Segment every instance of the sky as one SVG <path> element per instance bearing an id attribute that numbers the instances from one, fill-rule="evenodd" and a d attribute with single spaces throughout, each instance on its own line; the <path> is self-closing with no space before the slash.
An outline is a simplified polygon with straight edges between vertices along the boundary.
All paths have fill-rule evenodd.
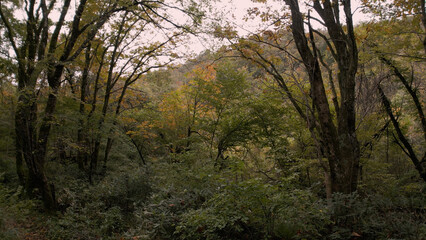
<path id="1" fill-rule="evenodd" d="M 241 25 L 247 24 L 240 20 L 246 15 L 249 8 L 266 6 L 265 4 L 252 2 L 252 0 L 222 0 L 220 4 L 223 8 L 232 9 L 237 21 L 236 20 L 236 24 Z M 361 12 L 360 6 L 361 2 L 360 0 L 351 0 L 351 5 L 353 13 L 354 22 L 357 23 L 361 21 L 366 20 L 367 16 Z M 275 10 L 279 10 L 285 5 L 284 0 L 275 0 L 270 2 L 266 4 L 271 7 L 271 9 Z M 299 3 L 302 10 L 306 12 L 307 8 L 305 7 L 304 0 L 299 0 Z"/>
<path id="2" fill-rule="evenodd" d="M 221 20 L 222 24 L 229 23 L 235 27 L 239 34 L 244 35 L 256 32 L 256 29 L 262 29 L 264 27 L 259 19 L 246 21 L 242 19 L 247 16 L 248 9 L 256 7 L 262 9 L 270 8 L 271 9 L 280 11 L 285 5 L 284 0 L 280 0 L 270 1 L 266 4 L 262 3 L 255 3 L 250 0 L 221 0 L 213 4 L 223 14 Z M 218 47 L 218 42 L 207 38 L 203 39 L 202 37 L 193 37 L 186 45 L 186 51 L 192 51 L 196 54 L 208 49 L 214 49 Z M 367 20 L 368 16 L 360 11 L 360 0 L 351 0 L 351 3 L 353 14 L 354 23 L 356 24 Z M 298 0 L 302 11 L 307 11 L 303 0 Z M 318 28 L 322 26 L 320 24 L 313 22 L 313 27 Z"/>
<path id="3" fill-rule="evenodd" d="M 255 3 L 251 0 L 205 0 L 212 5 L 212 11 L 207 14 L 207 22 L 219 19 L 219 24 L 228 24 L 234 27 L 240 35 L 246 35 L 257 32 L 261 29 L 265 29 L 265 23 L 262 23 L 259 18 L 244 20 L 247 15 L 249 9 L 257 7 L 262 10 L 268 9 L 272 10 L 276 10 L 280 12 L 285 12 L 281 9 L 285 6 L 284 0 L 270 0 L 265 3 Z M 206 50 L 214 50 L 221 46 L 225 42 L 221 42 L 206 35 L 201 35 L 197 37 L 193 36 L 184 42 L 183 46 L 179 47 L 179 51 L 190 58 Z M 360 4 L 360 0 L 351 0 L 352 8 L 354 15 L 354 20 L 355 24 L 367 19 L 367 16 L 361 12 L 359 8 Z M 159 31 L 160 32 L 149 34 L 145 34 L 145 42 L 151 42 L 160 39 L 163 33 Z M 71 20 L 75 8 L 78 1 L 72 1 L 71 8 L 67 16 L 67 20 Z M 59 16 L 59 12 L 55 12 L 52 15 L 52 20 L 56 21 Z M 306 10 L 304 0 L 299 0 L 301 8 Z M 179 15 L 172 14 L 177 21 L 184 21 L 184 19 L 179 19 Z M 314 27 L 321 27 L 320 25 L 313 22 Z M 24 12 L 18 11 L 17 15 L 24 14 Z"/>

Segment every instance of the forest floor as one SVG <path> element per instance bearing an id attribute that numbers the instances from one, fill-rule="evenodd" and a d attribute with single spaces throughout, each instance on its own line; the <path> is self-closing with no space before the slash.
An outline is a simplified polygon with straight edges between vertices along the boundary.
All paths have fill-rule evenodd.
<path id="1" fill-rule="evenodd" d="M 2 213 L 2 224 L 0 232 L 0 238 L 7 240 L 17 239 L 32 240 L 47 240 L 46 236 L 49 229 L 43 224 L 45 221 L 45 217 L 35 216 L 28 216 L 24 218 L 20 216 L 12 215 L 7 213 L 7 209 L 0 208 L 0 212 Z"/>
<path id="2" fill-rule="evenodd" d="M 0 185 L 0 239 L 3 240 L 45 240 L 48 230 L 46 223 L 48 219 L 47 215 L 40 212 L 41 204 L 33 200 L 21 200 L 18 196 L 13 194 L 11 195 L 8 189 Z"/>

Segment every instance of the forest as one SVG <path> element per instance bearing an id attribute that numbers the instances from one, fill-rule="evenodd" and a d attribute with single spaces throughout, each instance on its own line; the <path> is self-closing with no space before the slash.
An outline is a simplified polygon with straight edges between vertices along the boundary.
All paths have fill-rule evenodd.
<path id="1" fill-rule="evenodd" d="M 0 239 L 10 240 L 175 239 L 426 239 L 426 121 L 424 113 L 426 93 L 426 9 L 424 0 L 251 0 L 241 14 L 233 14 L 232 9 L 243 1 L 196 0 L 0 0 Z M 360 20 L 353 17 L 360 12 L 364 17 Z M 195 46 L 194 42 L 202 43 L 202 50 Z"/>

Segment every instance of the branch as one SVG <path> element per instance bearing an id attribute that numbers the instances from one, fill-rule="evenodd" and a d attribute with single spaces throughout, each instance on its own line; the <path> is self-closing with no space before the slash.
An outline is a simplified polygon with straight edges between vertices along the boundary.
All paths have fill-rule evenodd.
<path id="1" fill-rule="evenodd" d="M 333 46 L 331 44 L 329 40 L 325 35 L 314 29 L 312 29 L 313 32 L 319 36 L 324 40 L 333 56 L 334 59 L 337 60 L 337 55 L 335 51 Z"/>
<path id="2" fill-rule="evenodd" d="M 57 45 L 59 34 L 65 20 L 65 17 L 68 11 L 68 9 L 70 5 L 71 0 L 65 0 L 60 16 L 55 28 L 55 29 L 51 37 L 51 40 L 48 52 L 51 54 L 55 51 Z"/>
<path id="3" fill-rule="evenodd" d="M 18 61 L 19 62 L 20 62 L 21 56 L 18 49 L 17 45 L 14 39 L 14 35 L 15 35 L 12 29 L 11 25 L 8 20 L 3 11 L 1 3 L 3 2 L 1 0 L 0 2 L 0 16 L 7 30 L 7 35 L 10 42 L 17 57 Z"/>
<path id="4" fill-rule="evenodd" d="M 392 63 L 390 59 L 385 58 L 382 54 L 380 54 L 379 59 L 389 67 L 391 68 L 394 73 L 395 76 L 397 76 L 411 96 L 415 105 L 421 122 L 422 128 L 424 135 L 424 139 L 426 142 L 426 121 L 424 113 L 418 96 L 415 89 L 413 90 L 412 86 L 410 85 L 408 81 L 403 75 L 400 70 L 396 67 L 394 63 Z"/>
<path id="5" fill-rule="evenodd" d="M 415 167 L 425 182 L 426 180 L 426 173 L 424 170 L 422 165 L 416 155 L 411 145 L 403 134 L 398 122 L 393 114 L 389 99 L 387 98 L 379 83 L 378 88 L 378 90 L 382 100 L 382 102 L 388 115 L 389 116 L 392 123 L 398 136 L 398 139 L 402 142 L 403 146 L 399 143 L 397 141 L 397 143 L 404 152 L 412 161 Z M 396 139 L 395 135 L 394 138 Z"/>

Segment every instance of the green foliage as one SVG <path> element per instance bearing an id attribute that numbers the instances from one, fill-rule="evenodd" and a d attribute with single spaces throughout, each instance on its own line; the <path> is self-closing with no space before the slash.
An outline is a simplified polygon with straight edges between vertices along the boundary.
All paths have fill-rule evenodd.
<path id="1" fill-rule="evenodd" d="M 416 196 L 407 196 L 398 194 L 393 196 L 373 195 L 362 197 L 354 193 L 349 195 L 335 194 L 332 200 L 330 211 L 334 223 L 331 230 L 330 239 L 348 239 L 354 232 L 361 235 L 363 239 L 420 239 L 425 236 L 426 226 L 425 222 L 426 218 L 424 207 L 425 195 L 421 194 Z"/>
<path id="2" fill-rule="evenodd" d="M 134 226 L 134 211 L 146 201 L 151 192 L 150 181 L 144 169 L 138 168 L 135 164 L 131 175 L 129 166 L 118 167 L 113 172 L 102 179 L 95 186 L 89 186 L 86 180 L 67 178 L 67 183 L 58 194 L 58 199 L 64 210 L 63 215 L 53 218 L 49 223 L 49 237 L 52 239 L 95 239 L 101 236 L 108 236 L 108 239 L 115 239 L 128 229 Z"/>
<path id="3" fill-rule="evenodd" d="M 16 177 L 16 173 L 14 163 L 14 145 L 15 141 L 14 130 L 14 119 L 15 103 L 16 99 L 12 92 L 15 91 L 14 85 L 7 81 L 3 81 L 0 75 L 0 174 L 4 174 L 3 175 L 0 180 L 0 182 L 11 182 L 15 181 Z"/>
<path id="4" fill-rule="evenodd" d="M 25 229 L 21 226 L 25 224 L 31 217 L 32 219 L 34 215 L 41 214 L 36 210 L 42 206 L 39 200 L 30 200 L 23 198 L 24 194 L 23 188 L 19 187 L 15 189 L 11 189 L 2 183 L 2 181 L 4 178 L 4 172 L 0 172 L 0 235 L 0 239 L 9 240 L 16 240 L 24 238 L 22 237 L 31 229 Z"/>
<path id="5" fill-rule="evenodd" d="M 265 183 L 262 179 L 254 179 L 225 186 L 199 209 L 191 211 L 183 215 L 182 223 L 177 227 L 176 234 L 182 239 L 257 239 L 282 238 L 286 239 L 295 238 L 299 236 L 320 237 L 325 228 L 329 222 L 327 212 L 325 207 L 315 203 L 315 197 L 308 192 L 296 190 L 290 191 L 277 186 Z"/>
<path id="6" fill-rule="evenodd" d="M 126 235 L 135 236 L 147 236 L 143 239 L 173 239 L 176 226 L 180 223 L 182 214 L 193 209 L 198 209 L 206 200 L 211 198 L 220 184 L 220 176 L 216 173 L 211 165 L 200 164 L 196 159 L 200 156 L 187 153 L 175 155 L 177 159 L 172 163 L 167 159 L 158 159 L 153 171 L 157 173 L 153 181 L 154 186 L 153 193 L 150 197 L 145 205 L 139 207 L 135 212 L 137 227 L 128 231 Z"/>
<path id="7" fill-rule="evenodd" d="M 357 84 L 357 136 L 363 147 L 358 192 L 351 194 L 334 194 L 331 199 L 326 199 L 323 169 L 318 160 L 318 151 L 311 134 L 283 90 L 264 70 L 243 59 L 229 58 L 234 53 L 206 51 L 194 60 L 172 68 L 149 72 L 136 78 L 124 97 L 119 113 L 114 114 L 125 75 L 129 76 L 139 57 L 151 50 L 158 52 L 141 59 L 147 64 L 160 59 L 159 52 L 176 57 L 170 50 L 155 43 L 131 51 L 123 50 L 110 77 L 119 76 L 118 68 L 131 59 L 113 85 L 104 116 L 102 111 L 109 73 L 107 64 L 112 58 L 112 46 L 101 56 L 107 44 L 114 44 L 116 34 L 123 34 L 122 47 L 131 42 L 120 29 L 119 22 L 111 23 L 112 31 L 95 36 L 90 49 L 91 58 L 85 101 L 80 100 L 84 59 L 81 55 L 66 63 L 67 72 L 59 90 L 48 144 L 45 170 L 48 178 L 55 186 L 58 211 L 52 214 L 40 212 L 41 202 L 28 199 L 16 176 L 14 117 L 16 103 L 14 73 L 17 69 L 13 59 L 0 57 L 0 239 L 19 239 L 34 237 L 36 233 L 48 239 L 313 239 L 423 239 L 426 234 L 425 187 L 393 137 L 394 127 L 388 125 L 375 94 L 377 82 L 381 82 L 390 98 L 403 132 L 415 146 L 416 153 L 424 150 L 415 110 L 401 84 L 393 80 L 392 71 L 378 62 L 377 51 L 390 56 L 420 95 L 423 88 L 422 78 L 424 69 L 419 61 L 424 59 L 420 38 L 420 18 L 406 15 L 418 11 L 417 0 L 403 6 L 403 1 L 395 0 L 398 6 L 385 6 L 403 16 L 361 25 L 356 30 L 360 52 L 359 87 Z M 298 55 L 291 36 L 283 26 L 284 22 L 276 22 L 277 31 L 265 31 L 236 45 L 246 57 L 273 64 L 304 113 L 310 116 L 312 101 L 307 76 L 302 70 L 302 64 L 281 50 Z M 38 127 L 43 119 L 49 92 L 43 80 L 37 79 Z M 179 1 L 192 15 L 192 21 L 199 23 L 204 12 L 195 1 Z M 326 44 L 315 34 L 318 48 L 332 71 L 337 72 Z M 138 31 L 150 28 L 150 23 L 133 25 L 132 20 L 124 23 L 131 36 L 144 35 Z M 98 169 L 90 169 L 90 158 L 98 137 L 100 141 Z M 233 29 L 217 26 L 214 33 L 221 37 L 234 37 L 237 33 Z M 102 162 L 107 137 L 114 141 L 107 163 Z M 19 39 L 24 33 L 21 20 L 11 19 Z M 99 3 L 89 1 L 88 8 L 95 14 L 103 11 Z M 1 35 L 0 47 L 4 53 L 8 52 L 7 36 Z M 368 1 L 372 12 L 380 14 L 379 1 Z M 95 15 L 84 12 L 81 25 L 95 20 Z M 84 154 L 87 162 L 81 166 L 76 165 L 79 152 Z M 156 11 L 166 5 L 159 1 L 150 5 Z M 99 71 L 100 77 L 95 87 L 95 79 L 101 59 L 105 61 Z M 169 19 L 157 16 L 158 27 Z M 137 21 L 142 21 L 151 11 L 145 10 Z M 12 10 L 1 5 L 7 16 L 11 16 Z M 136 8 L 125 14 L 129 17 L 140 10 Z M 136 67 L 136 75 L 148 65 Z M 325 84 L 326 92 L 331 91 L 329 84 Z M 332 114 L 338 115 L 335 108 L 331 107 Z M 122 14 L 112 20 L 121 21 Z M 253 14 L 261 13 L 252 8 Z M 176 41 L 170 41 L 175 48 Z"/>
<path id="8" fill-rule="evenodd" d="M 407 196 L 395 196 L 391 198 L 381 195 L 374 195 L 363 197 L 356 194 L 349 195 L 337 194 L 330 201 L 326 201 L 316 198 L 308 191 L 293 190 L 288 192 L 284 190 L 257 180 L 252 180 L 224 187 L 199 209 L 190 211 L 184 214 L 175 234 L 181 239 L 319 239 L 350 239 L 354 234 L 360 236 L 364 239 L 421 239 L 425 232 L 424 196 L 411 197 Z"/>

